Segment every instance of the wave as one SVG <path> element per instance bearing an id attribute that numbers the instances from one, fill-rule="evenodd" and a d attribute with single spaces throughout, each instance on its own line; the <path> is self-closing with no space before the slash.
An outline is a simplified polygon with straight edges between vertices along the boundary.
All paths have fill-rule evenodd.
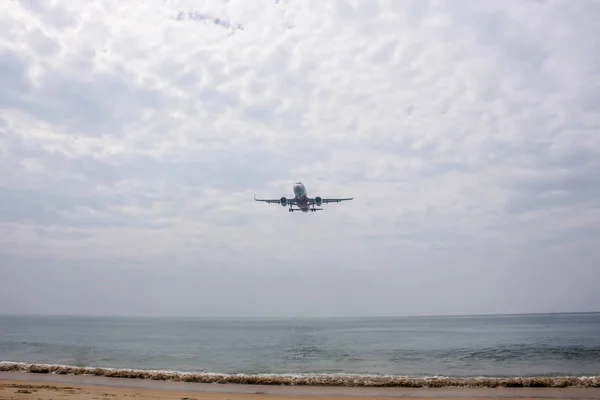
<path id="1" fill-rule="evenodd" d="M 493 377 L 482 377 L 460 378 L 440 376 L 418 377 L 391 375 L 347 374 L 237 374 L 205 373 L 170 371 L 71 366 L 67 365 L 26 363 L 20 362 L 0 361 L 0 372 L 17 372 L 47 374 L 74 375 L 90 375 L 103 377 L 203 383 L 270 385 L 307 386 L 383 387 L 430 388 L 449 388 L 453 387 L 466 388 L 530 387 L 564 388 L 571 387 L 600 387 L 600 376 L 518 377 L 499 378 Z"/>

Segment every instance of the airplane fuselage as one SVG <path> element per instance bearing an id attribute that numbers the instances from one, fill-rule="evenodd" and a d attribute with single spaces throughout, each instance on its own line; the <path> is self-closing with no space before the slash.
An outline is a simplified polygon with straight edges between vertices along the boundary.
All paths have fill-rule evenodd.
<path id="1" fill-rule="evenodd" d="M 309 198 L 306 188 L 302 182 L 297 181 L 293 186 L 293 198 L 288 199 L 284 196 L 278 198 L 262 199 L 254 197 L 254 201 L 265 202 L 271 204 L 279 204 L 284 207 L 289 206 L 289 211 L 292 212 L 298 210 L 306 213 L 310 211 L 315 212 L 323 209 L 319 207 L 323 204 L 338 203 L 344 201 L 352 200 L 354 197 L 340 198 L 324 198 L 317 196 L 314 198 Z M 298 208 L 294 208 L 295 205 Z"/>
<path id="2" fill-rule="evenodd" d="M 305 187 L 301 182 L 294 183 L 293 190 L 295 197 L 296 205 L 300 210 L 304 212 L 308 212 L 309 210 L 308 198 L 307 191 Z"/>

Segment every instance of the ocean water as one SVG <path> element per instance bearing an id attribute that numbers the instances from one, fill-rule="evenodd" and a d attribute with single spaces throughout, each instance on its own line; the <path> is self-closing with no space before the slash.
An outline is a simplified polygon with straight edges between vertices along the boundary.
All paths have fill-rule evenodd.
<path id="1" fill-rule="evenodd" d="M 358 374 L 368 376 L 391 375 L 409 377 L 426 377 L 439 376 L 461 378 L 484 377 L 506 378 L 515 377 L 600 376 L 600 314 L 547 314 L 543 315 L 526 315 L 447 317 L 296 319 L 111 318 L 97 317 L 0 316 L 0 361 L 5 361 L 3 370 L 15 370 L 14 362 L 22 363 L 20 368 L 44 364 L 105 368 L 255 375 L 260 374 Z"/>

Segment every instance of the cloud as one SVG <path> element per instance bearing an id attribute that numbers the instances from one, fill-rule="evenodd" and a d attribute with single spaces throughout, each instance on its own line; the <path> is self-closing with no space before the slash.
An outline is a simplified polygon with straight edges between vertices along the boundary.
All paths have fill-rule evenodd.
<path id="1" fill-rule="evenodd" d="M 121 295 L 133 303 L 124 313 L 153 313 L 151 291 L 136 290 L 135 277 L 157 291 L 163 281 L 169 298 L 159 313 L 343 315 L 538 311 L 600 308 L 594 260 L 598 260 L 600 193 L 595 182 L 600 171 L 599 112 L 600 58 L 595 50 L 600 10 L 597 2 L 515 1 L 498 5 L 469 0 L 446 3 L 421 0 L 352 2 L 259 1 L 169 1 L 159 2 L 33 2 L 9 2 L 0 20 L 0 253 L 3 275 L 19 280 L 19 285 L 0 284 L 0 291 L 38 287 L 53 273 L 75 274 L 43 292 L 44 312 L 115 312 L 98 292 L 73 310 L 48 294 L 66 291 L 109 265 L 103 285 L 127 278 L 132 292 Z M 352 202 L 326 206 L 326 211 L 307 215 L 290 214 L 280 206 L 255 203 L 251 198 L 291 196 L 291 183 L 303 180 L 311 196 L 355 196 Z M 14 306 L 2 301 L 0 312 L 33 312 L 41 310 L 40 301 Z M 221 292 L 229 299 L 209 310 L 185 306 L 193 298 L 212 302 Z M 543 275 L 554 277 L 533 288 L 527 282 Z M 198 294 L 189 281 L 212 288 Z M 532 293 L 508 300 L 507 291 Z M 560 283 L 569 282 L 570 290 L 561 290 Z"/>
<path id="2" fill-rule="evenodd" d="M 176 17 L 177 21 L 188 20 L 210 22 L 228 29 L 230 28 L 234 31 L 240 29 L 238 30 L 243 30 L 243 26 L 239 24 L 233 24 L 228 20 L 224 20 L 218 17 L 214 17 L 210 15 L 196 11 L 192 11 L 190 10 L 186 12 L 179 10 Z"/>

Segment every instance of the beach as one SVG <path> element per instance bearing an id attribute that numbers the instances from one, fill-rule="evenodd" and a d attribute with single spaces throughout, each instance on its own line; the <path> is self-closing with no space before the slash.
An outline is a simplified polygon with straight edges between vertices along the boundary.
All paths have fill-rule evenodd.
<path id="1" fill-rule="evenodd" d="M 306 398 L 312 396 L 338 398 L 406 397 L 411 398 L 539 398 L 600 399 L 600 314 L 569 314 L 563 315 L 340 319 L 224 319 L 73 317 L 27 316 L 0 316 L 0 398 L 166 398 Z"/>
<path id="2" fill-rule="evenodd" d="M 149 399 L 182 400 L 186 399 L 271 400 L 284 399 L 288 400 L 317 398 L 322 400 L 331 399 L 343 400 L 360 398 L 381 399 L 395 397 L 418 399 L 482 399 L 486 398 L 523 399 L 600 399 L 600 388 L 416 388 L 367 387 L 266 386 L 262 385 L 212 384 L 107 378 L 103 377 L 66 375 L 43 375 L 24 373 L 0 372 L 0 399 L 83 399 Z"/>

